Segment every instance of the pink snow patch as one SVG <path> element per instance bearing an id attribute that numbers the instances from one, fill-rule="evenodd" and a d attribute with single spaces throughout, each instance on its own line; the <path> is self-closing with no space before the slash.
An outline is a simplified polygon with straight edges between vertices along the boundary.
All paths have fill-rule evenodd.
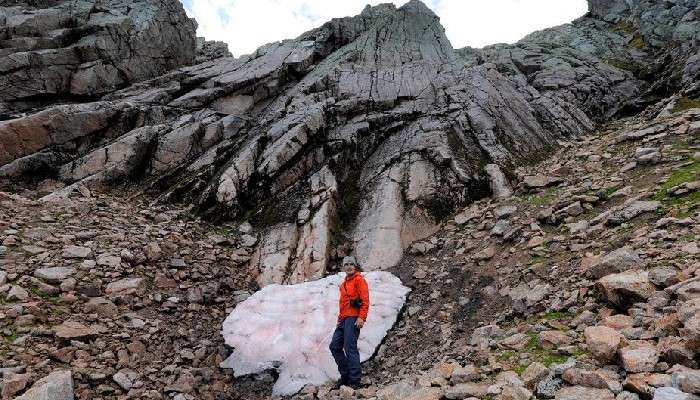
<path id="1" fill-rule="evenodd" d="M 269 369 L 277 369 L 279 377 L 273 388 L 274 395 L 287 395 L 296 393 L 307 384 L 320 385 L 340 378 L 328 347 L 337 320 L 339 291 L 339 285 L 346 274 L 341 273 L 315 281 L 292 285 L 268 285 L 238 305 L 224 321 L 222 331 L 226 344 L 234 348 L 232 355 L 220 365 L 224 368 L 233 368 L 235 377 L 262 372 Z M 371 305 L 367 321 L 361 332 L 358 342 L 361 360 L 365 361 L 373 354 L 389 329 L 393 326 L 410 290 L 396 276 L 384 271 L 362 273 L 369 284 Z"/>

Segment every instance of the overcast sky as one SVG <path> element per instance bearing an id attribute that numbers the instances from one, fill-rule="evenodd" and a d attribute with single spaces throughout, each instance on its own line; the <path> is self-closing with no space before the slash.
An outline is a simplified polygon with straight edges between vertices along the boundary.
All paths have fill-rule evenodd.
<path id="1" fill-rule="evenodd" d="M 368 4 L 386 3 L 388 1 L 364 0 L 182 0 L 188 14 L 199 22 L 198 36 L 203 36 L 210 40 L 220 40 L 228 43 L 230 51 L 236 56 L 253 52 L 258 47 L 267 43 L 295 37 L 306 31 L 319 26 L 332 18 L 356 15 Z M 454 48 L 467 46 L 478 47 L 501 42 L 514 42 L 533 31 L 569 22 L 583 15 L 587 10 L 587 0 L 423 0 L 439 17 Z M 407 1 L 393 1 L 398 7 Z"/>

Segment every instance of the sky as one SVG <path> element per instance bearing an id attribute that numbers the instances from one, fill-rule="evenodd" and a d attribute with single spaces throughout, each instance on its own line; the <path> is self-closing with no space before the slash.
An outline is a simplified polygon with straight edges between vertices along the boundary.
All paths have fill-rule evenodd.
<path id="1" fill-rule="evenodd" d="M 208 40 L 218 40 L 226 42 L 234 56 L 252 53 L 257 48 L 264 44 L 285 39 L 295 38 L 304 32 L 317 27 L 333 18 L 358 15 L 367 3 L 373 5 L 389 2 L 386 0 L 182 0 L 188 15 L 195 18 L 199 24 L 197 35 L 203 36 Z M 424 0 L 425 4 L 438 15 L 454 48 L 469 46 L 478 47 L 496 43 L 511 43 L 534 31 L 569 22 L 583 15 L 587 10 L 587 0 Z M 407 1 L 393 1 L 398 7 Z"/>

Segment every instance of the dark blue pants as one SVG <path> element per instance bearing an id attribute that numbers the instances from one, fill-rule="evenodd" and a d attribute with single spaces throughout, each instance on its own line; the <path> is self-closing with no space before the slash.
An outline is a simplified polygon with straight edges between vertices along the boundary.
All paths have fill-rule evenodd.
<path id="1" fill-rule="evenodd" d="M 347 317 L 338 323 L 333 335 L 329 348 L 334 358 L 341 376 L 341 381 L 345 384 L 360 384 L 361 376 L 361 372 L 360 357 L 357 345 L 360 329 L 354 325 L 358 317 Z"/>

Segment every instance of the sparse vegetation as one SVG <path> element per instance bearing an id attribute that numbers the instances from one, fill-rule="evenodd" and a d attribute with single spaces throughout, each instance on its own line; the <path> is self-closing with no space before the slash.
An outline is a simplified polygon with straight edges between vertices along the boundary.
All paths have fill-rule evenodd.
<path id="1" fill-rule="evenodd" d="M 604 61 L 610 65 L 619 69 L 630 71 L 635 71 L 638 69 L 636 65 L 630 61 L 617 59 L 608 59 Z"/>
<path id="2" fill-rule="evenodd" d="M 17 333 L 13 329 L 5 328 L 0 333 L 0 355 L 4 355 L 10 351 L 10 346 L 18 337 Z"/>
<path id="3" fill-rule="evenodd" d="M 679 196 L 672 196 L 669 192 L 670 189 L 684 183 L 697 180 L 700 173 L 700 161 L 695 161 L 680 168 L 676 169 L 655 195 L 655 199 L 662 202 L 668 208 L 675 209 L 678 216 L 687 215 L 689 209 L 697 206 L 700 202 L 700 191 L 695 191 Z"/>
<path id="4" fill-rule="evenodd" d="M 539 254 L 531 256 L 530 262 L 531 266 L 533 264 L 541 263 L 546 261 L 546 257 L 544 255 L 540 255 Z"/>
<path id="5" fill-rule="evenodd" d="M 35 287 L 30 287 L 29 290 L 32 294 L 40 298 L 45 301 L 50 303 L 54 305 L 58 305 L 61 301 L 60 296 L 54 295 L 49 294 L 40 290 L 39 288 Z"/>
<path id="6" fill-rule="evenodd" d="M 643 49 L 647 46 L 643 38 L 639 34 L 635 34 L 635 35 L 632 40 L 628 43 L 629 46 L 636 49 Z"/>
<path id="7" fill-rule="evenodd" d="M 535 206 L 543 206 L 552 203 L 557 197 L 557 192 L 555 188 L 549 188 L 540 193 L 529 195 L 525 197 L 525 201 L 529 204 Z"/>
<path id="8" fill-rule="evenodd" d="M 637 28 L 633 25 L 633 23 L 627 20 L 621 20 L 614 25 L 612 29 L 617 32 L 624 34 L 629 34 L 627 35 L 633 34 L 637 32 Z"/>
<path id="9" fill-rule="evenodd" d="M 504 362 L 512 360 L 512 359 L 517 357 L 517 353 L 514 351 L 510 350 L 506 350 L 497 355 L 497 359 L 502 362 Z"/>
<path id="10" fill-rule="evenodd" d="M 700 108 L 700 99 L 692 99 L 685 97 L 681 97 L 676 101 L 674 106 L 671 111 L 672 113 L 676 113 L 685 111 L 689 109 L 696 108 Z"/>
<path id="11" fill-rule="evenodd" d="M 554 353 L 551 351 L 542 347 L 539 342 L 539 334 L 532 332 L 529 333 L 530 339 L 526 347 L 527 352 L 532 356 L 534 361 L 537 361 L 548 367 L 552 365 L 564 363 L 568 358 L 567 356 Z"/>
<path id="12" fill-rule="evenodd" d="M 569 320 L 573 318 L 575 314 L 565 311 L 561 311 L 557 312 L 551 312 L 544 314 L 542 318 L 549 321 L 558 320 L 558 321 L 565 320 Z"/>

